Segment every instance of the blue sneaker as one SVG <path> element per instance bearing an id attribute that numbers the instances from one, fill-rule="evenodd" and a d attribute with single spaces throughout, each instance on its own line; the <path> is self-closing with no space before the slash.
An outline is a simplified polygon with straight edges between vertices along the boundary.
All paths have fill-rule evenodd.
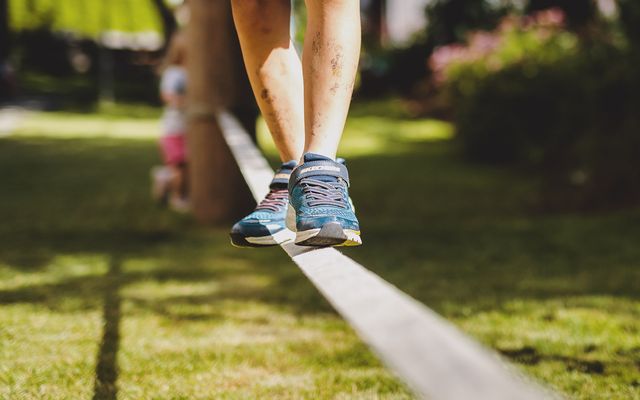
<path id="1" fill-rule="evenodd" d="M 295 239 L 295 233 L 289 230 L 285 223 L 288 205 L 288 183 L 291 172 L 296 165 L 296 161 L 290 161 L 281 165 L 270 185 L 270 191 L 265 198 L 256 208 L 253 212 L 235 224 L 232 228 L 230 233 L 231 243 L 237 247 L 261 247 L 278 245 Z"/>
<path id="2" fill-rule="evenodd" d="M 349 178 L 347 169 L 343 162 L 337 162 L 327 157 L 307 152 L 304 156 L 304 162 L 295 169 L 291 175 L 289 182 L 289 201 L 295 213 L 296 238 L 295 243 L 299 245 L 320 247 L 333 246 L 357 246 L 362 244 L 359 225 L 351 202 L 348 194 Z"/>

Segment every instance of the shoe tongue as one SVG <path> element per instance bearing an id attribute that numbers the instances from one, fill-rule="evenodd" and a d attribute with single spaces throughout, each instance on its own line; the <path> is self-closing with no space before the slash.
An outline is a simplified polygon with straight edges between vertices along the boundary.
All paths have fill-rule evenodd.
<path id="1" fill-rule="evenodd" d="M 320 161 L 330 161 L 335 163 L 335 160 L 325 156 L 315 153 L 306 153 L 303 157 L 303 162 Z M 317 175 L 312 177 L 313 179 L 325 182 L 337 182 L 338 178 L 334 176 L 328 175 Z"/>

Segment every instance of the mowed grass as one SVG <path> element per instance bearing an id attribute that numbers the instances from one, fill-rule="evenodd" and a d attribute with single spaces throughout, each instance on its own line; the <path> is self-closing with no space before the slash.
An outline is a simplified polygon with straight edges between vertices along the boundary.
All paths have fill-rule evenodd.
<path id="1" fill-rule="evenodd" d="M 239 250 L 228 245 L 227 227 L 206 228 L 154 206 L 148 198 L 148 170 L 159 161 L 155 141 L 156 111 L 136 109 L 134 118 L 121 109 L 98 115 L 61 113 L 32 114 L 15 135 L 0 139 L 0 293 L 0 398 L 35 399 L 89 398 L 108 399 L 246 399 L 251 398 L 306 399 L 411 399 L 406 389 L 384 368 L 279 249 Z M 355 105 L 340 154 L 347 157 L 353 183 L 352 192 L 363 228 L 365 246 L 345 252 L 454 322 L 462 329 L 503 354 L 522 369 L 573 398 L 584 399 L 640 399 L 640 210 L 594 215 L 546 215 L 534 212 L 532 183 L 517 173 L 465 164 L 457 158 L 451 139 L 452 127 L 439 121 L 408 119 L 399 101 Z M 270 159 L 275 157 L 263 128 L 260 137 Z"/>
<path id="2" fill-rule="evenodd" d="M 98 115 L 63 113 L 31 114 L 14 136 L 0 139 L 0 166 L 3 172 L 0 194 L 0 399 L 243 399 L 266 398 L 298 399 L 361 398 L 402 399 L 411 398 L 405 388 L 387 371 L 319 295 L 279 248 L 256 251 L 237 250 L 229 245 L 228 227 L 205 228 L 153 205 L 149 197 L 149 167 L 160 162 L 156 142 L 157 121 L 151 116 L 134 120 L 111 111 Z"/>

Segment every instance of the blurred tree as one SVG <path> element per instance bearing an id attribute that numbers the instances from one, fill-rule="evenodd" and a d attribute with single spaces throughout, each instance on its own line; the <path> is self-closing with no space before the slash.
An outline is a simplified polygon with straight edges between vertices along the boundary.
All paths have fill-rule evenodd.
<path id="1" fill-rule="evenodd" d="M 155 102 L 157 98 L 156 79 L 152 66 L 164 43 L 162 35 L 176 25 L 171 10 L 164 1 L 144 0 L 5 0 L 9 6 L 9 20 L 14 40 L 13 53 L 24 94 L 46 94 L 80 105 L 90 103 L 98 97 L 108 100 L 117 96 L 118 100 Z M 79 85 L 66 85 L 69 91 L 64 94 L 47 86 L 39 85 L 34 78 L 40 74 L 56 77 L 56 83 L 61 78 L 69 78 Z"/>
<path id="2" fill-rule="evenodd" d="M 128 0 L 106 0 L 98 1 L 76 0 L 4 0 L 10 2 L 10 22 L 13 30 L 17 31 L 32 30 L 43 28 L 56 32 L 70 33 L 77 36 L 97 39 L 106 32 L 160 34 L 163 28 L 161 15 L 152 1 Z"/>
<path id="3" fill-rule="evenodd" d="M 370 0 L 368 8 L 365 13 L 366 21 L 365 25 L 366 29 L 365 33 L 368 40 L 364 40 L 365 44 L 369 44 L 380 48 L 385 46 L 388 39 L 388 35 L 386 23 L 386 0 Z"/>
<path id="4" fill-rule="evenodd" d="M 640 2 L 637 0 L 618 0 L 618 5 L 620 13 L 620 21 L 623 27 L 623 29 L 628 39 L 635 48 L 640 48 Z"/>
<path id="5" fill-rule="evenodd" d="M 428 24 L 426 33 L 428 42 L 434 47 L 463 41 L 469 31 L 480 29 L 489 30 L 495 27 L 502 16 L 504 16 L 509 9 L 507 5 L 495 5 L 494 3 L 484 0 L 434 0 L 426 9 Z"/>
<path id="6" fill-rule="evenodd" d="M 228 222 L 247 213 L 255 204 L 233 157 L 223 138 L 217 118 L 218 112 L 222 109 L 230 109 L 237 112 L 237 108 L 246 108 L 245 104 L 253 98 L 248 84 L 231 15 L 230 2 L 214 0 L 190 0 L 189 4 L 191 17 L 187 28 L 188 46 L 188 67 L 189 83 L 188 98 L 189 130 L 189 154 L 190 196 L 194 215 L 202 223 L 219 223 Z M 252 122 L 254 128 L 257 115 L 254 110 Z"/>

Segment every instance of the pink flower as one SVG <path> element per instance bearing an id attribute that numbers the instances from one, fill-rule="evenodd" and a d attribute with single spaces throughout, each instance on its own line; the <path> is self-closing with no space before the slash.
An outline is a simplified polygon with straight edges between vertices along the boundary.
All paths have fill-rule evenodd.
<path id="1" fill-rule="evenodd" d="M 508 16 L 503 19 L 498 27 L 492 31 L 476 31 L 469 34 L 465 44 L 453 44 L 436 48 L 429 59 L 428 64 L 432 71 L 435 83 L 440 84 L 445 82 L 448 74 L 454 66 L 467 63 L 478 63 L 484 65 L 487 70 L 496 71 L 503 67 L 505 62 L 499 56 L 495 57 L 499 52 L 504 38 L 524 34 L 532 34 L 542 41 L 548 40 L 564 26 L 566 16 L 560 8 L 550 8 L 525 17 Z"/>

